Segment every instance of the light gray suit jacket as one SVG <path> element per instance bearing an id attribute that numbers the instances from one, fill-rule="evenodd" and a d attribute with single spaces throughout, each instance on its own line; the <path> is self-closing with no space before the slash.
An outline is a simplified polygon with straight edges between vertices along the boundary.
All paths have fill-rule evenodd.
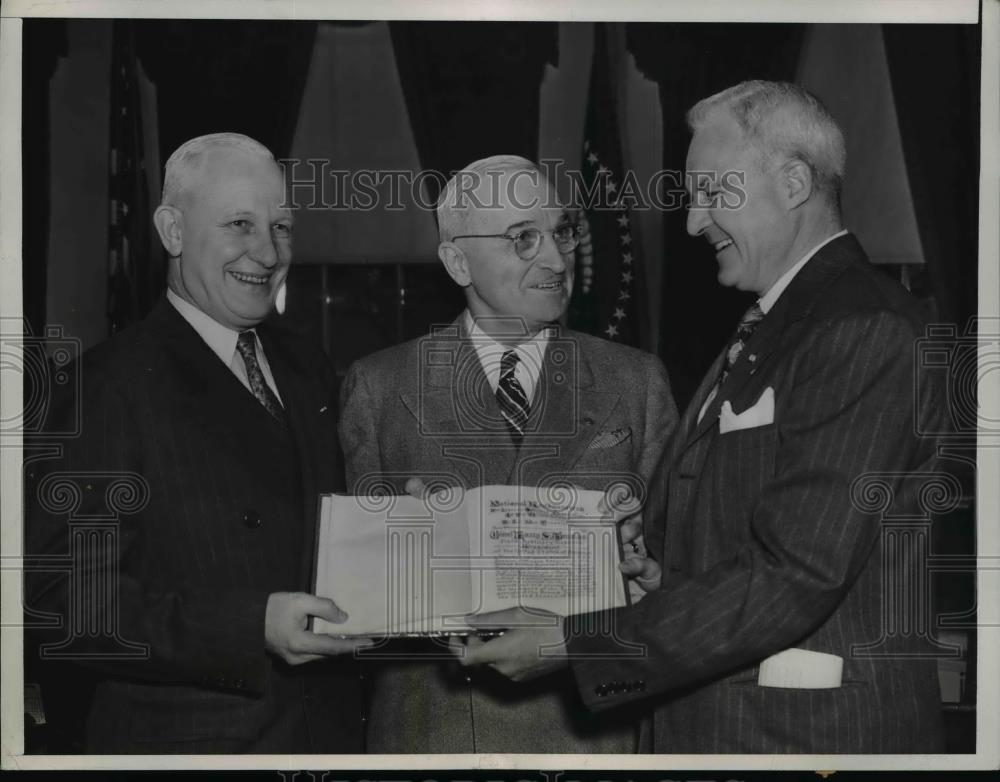
<path id="1" fill-rule="evenodd" d="M 626 481 L 647 494 L 644 513 L 660 516 L 664 505 L 662 486 L 652 486 L 652 477 L 662 475 L 664 452 L 678 419 L 664 367 L 655 356 L 587 335 L 563 330 L 548 343 L 525 441 L 515 450 L 472 342 L 466 336 L 463 317 L 423 338 L 376 353 L 352 365 L 342 392 L 341 433 L 349 491 L 360 493 L 383 481 L 399 494 L 411 476 L 465 488 L 494 484 L 539 485 L 563 479 L 585 488 L 603 490 L 616 481 Z M 427 640 L 408 644 L 416 659 L 386 664 L 376 678 L 368 734 L 368 752 L 448 753 L 489 752 L 635 752 L 641 711 L 601 718 L 586 712 L 568 674 L 525 685 L 511 684 L 487 671 L 467 676 L 440 645 Z"/>

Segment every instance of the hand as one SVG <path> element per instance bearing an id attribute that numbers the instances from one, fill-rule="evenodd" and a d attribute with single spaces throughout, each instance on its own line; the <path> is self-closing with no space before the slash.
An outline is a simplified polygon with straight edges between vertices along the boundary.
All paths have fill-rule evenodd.
<path id="1" fill-rule="evenodd" d="M 304 593 L 272 593 L 268 599 L 265 615 L 265 648 L 292 666 L 334 655 L 352 653 L 359 648 L 372 645 L 370 638 L 342 639 L 323 634 L 313 633 L 307 629 L 310 616 L 316 616 L 333 623 L 342 623 L 348 616 L 331 600 Z"/>
<path id="2" fill-rule="evenodd" d="M 636 499 L 620 491 L 609 490 L 605 495 L 602 505 L 620 526 L 620 535 L 625 559 L 619 564 L 619 569 L 628 579 L 629 591 L 633 601 L 639 601 L 646 593 L 656 590 L 660 585 L 662 572 L 659 563 L 648 556 L 643 537 L 643 521 Z"/>
<path id="3" fill-rule="evenodd" d="M 449 648 L 463 666 L 487 666 L 515 682 L 527 681 L 549 673 L 565 666 L 568 659 L 562 618 L 554 614 L 528 614 L 515 608 L 492 613 L 466 617 L 468 623 L 476 628 L 505 630 L 501 635 L 486 640 L 473 636 L 451 638 Z"/>
<path id="4" fill-rule="evenodd" d="M 624 559 L 619 565 L 619 569 L 628 579 L 629 592 L 633 602 L 641 600 L 647 593 L 658 589 L 661 583 L 662 570 L 658 562 L 641 553 L 642 549 L 641 537 L 631 544 L 626 545 Z M 632 548 L 633 543 L 637 548 Z"/>

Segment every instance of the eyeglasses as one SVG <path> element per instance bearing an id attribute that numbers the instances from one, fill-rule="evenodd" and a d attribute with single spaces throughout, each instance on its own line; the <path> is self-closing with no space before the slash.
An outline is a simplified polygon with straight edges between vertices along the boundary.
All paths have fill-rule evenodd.
<path id="1" fill-rule="evenodd" d="M 533 260 L 538 254 L 544 234 L 551 234 L 556 247 L 561 254 L 567 254 L 573 251 L 579 244 L 579 227 L 573 224 L 563 224 L 550 231 L 546 231 L 536 228 L 526 228 L 519 231 L 515 234 L 493 234 L 461 235 L 453 237 L 453 240 L 465 238 L 503 238 L 513 242 L 515 252 L 520 259 L 527 261 Z"/>

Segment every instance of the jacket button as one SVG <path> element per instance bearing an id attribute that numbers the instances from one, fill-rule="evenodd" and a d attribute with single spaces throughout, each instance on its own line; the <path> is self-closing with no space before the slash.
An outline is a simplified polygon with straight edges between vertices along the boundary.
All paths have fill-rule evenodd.
<path id="1" fill-rule="evenodd" d="M 261 526 L 262 522 L 260 515 L 255 510 L 248 510 L 243 513 L 242 520 L 243 524 L 248 528 L 257 528 Z"/>
<path id="2" fill-rule="evenodd" d="M 604 684 L 597 686 L 594 691 L 596 695 L 600 697 L 605 697 L 608 693 L 608 687 Z"/>
<path id="3" fill-rule="evenodd" d="M 640 692 L 645 690 L 646 688 L 646 684 L 643 680 L 639 679 L 637 683 L 637 687 Z"/>
<path id="4" fill-rule="evenodd" d="M 236 689 L 242 689 L 245 685 L 244 680 L 238 678 L 234 681 L 232 686 Z"/>

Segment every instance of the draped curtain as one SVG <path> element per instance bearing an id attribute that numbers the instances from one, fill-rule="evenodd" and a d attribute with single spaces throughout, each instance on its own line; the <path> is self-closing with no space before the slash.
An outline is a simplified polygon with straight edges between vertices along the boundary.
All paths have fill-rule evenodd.
<path id="1" fill-rule="evenodd" d="M 918 229 L 926 263 L 928 292 L 934 296 L 940 320 L 958 324 L 960 334 L 977 311 L 979 158 L 979 116 L 981 27 L 973 25 L 883 25 L 883 32 L 899 126 Z"/>
<path id="2" fill-rule="evenodd" d="M 67 55 L 66 20 L 28 19 L 23 24 L 22 161 L 22 186 L 23 190 L 22 237 L 23 314 L 34 335 L 43 334 L 46 321 L 47 264 L 49 225 L 48 197 L 50 163 L 50 82 L 60 58 Z"/>
<path id="3" fill-rule="evenodd" d="M 498 154 L 515 154 L 534 160 L 538 151 L 539 91 L 546 63 L 558 64 L 558 29 L 556 23 L 458 22 L 394 22 L 390 26 L 394 50 L 410 122 L 423 169 L 440 172 L 443 176 L 426 178 L 428 200 L 435 200 L 446 177 L 474 160 Z"/>

